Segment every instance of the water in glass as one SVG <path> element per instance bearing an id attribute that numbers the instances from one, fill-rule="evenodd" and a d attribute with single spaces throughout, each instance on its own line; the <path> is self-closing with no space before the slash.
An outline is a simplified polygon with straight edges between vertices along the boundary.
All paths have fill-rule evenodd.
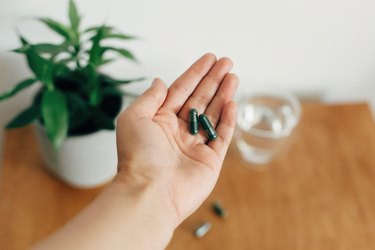
<path id="1" fill-rule="evenodd" d="M 292 96 L 280 96 L 277 94 L 260 94 L 243 98 L 239 104 L 239 109 L 237 121 L 236 138 L 236 143 L 242 155 L 245 160 L 252 163 L 263 164 L 268 163 L 279 150 L 283 146 L 299 120 L 299 105 L 297 100 Z"/>

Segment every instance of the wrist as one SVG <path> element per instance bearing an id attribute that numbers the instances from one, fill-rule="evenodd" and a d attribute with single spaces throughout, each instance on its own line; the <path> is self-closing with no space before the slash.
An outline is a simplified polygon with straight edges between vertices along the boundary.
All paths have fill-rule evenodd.
<path id="1" fill-rule="evenodd" d="M 178 225 L 178 217 L 175 208 L 171 202 L 168 192 L 155 182 L 146 178 L 134 174 L 129 171 L 121 170 L 112 183 L 110 189 L 111 187 L 113 193 L 117 193 L 120 198 L 124 203 L 131 201 L 141 220 L 138 226 L 144 227 L 151 230 L 147 236 L 152 235 L 164 240 L 166 245 L 169 242 L 175 229 Z"/>

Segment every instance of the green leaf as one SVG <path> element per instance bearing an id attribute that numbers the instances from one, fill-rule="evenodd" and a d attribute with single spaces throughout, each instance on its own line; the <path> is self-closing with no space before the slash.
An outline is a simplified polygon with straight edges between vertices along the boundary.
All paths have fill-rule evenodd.
<path id="1" fill-rule="evenodd" d="M 22 127 L 27 125 L 33 122 L 39 115 L 39 106 L 38 106 L 34 104 L 33 105 L 24 110 L 20 113 L 7 124 L 6 127 L 7 129 L 16 128 Z"/>
<path id="2" fill-rule="evenodd" d="M 22 44 L 25 45 L 30 43 L 24 38 L 24 37 L 20 35 L 19 37 Z"/>
<path id="3" fill-rule="evenodd" d="M 103 34 L 109 34 L 113 29 L 114 31 L 114 27 L 110 26 L 103 25 L 101 26 L 95 26 L 88 28 L 85 30 L 84 29 L 84 33 L 97 32 L 99 31 L 97 30 L 102 30 Z"/>
<path id="4" fill-rule="evenodd" d="M 69 3 L 69 17 L 71 25 L 72 28 L 74 32 L 78 34 L 78 30 L 80 22 L 80 16 L 79 16 L 77 8 L 73 0 L 70 0 Z"/>
<path id="5" fill-rule="evenodd" d="M 31 44 L 20 34 L 18 35 L 20 40 L 22 44 L 22 47 L 17 49 L 11 50 L 14 52 L 20 53 L 24 53 L 30 48 Z"/>
<path id="6" fill-rule="evenodd" d="M 14 52 L 25 54 L 26 54 L 31 47 L 33 47 L 36 53 L 41 54 L 51 54 L 51 56 L 54 56 L 62 52 L 67 52 L 68 50 L 68 45 L 66 42 L 59 44 L 54 44 L 44 43 L 32 45 L 25 39 L 20 36 L 20 39 L 23 45 L 22 47 L 12 50 Z"/>
<path id="7" fill-rule="evenodd" d="M 137 39 L 137 37 L 130 35 L 123 34 L 117 33 L 113 33 L 115 34 L 109 34 L 104 36 L 104 38 L 111 38 L 120 39 L 124 40 Z"/>
<path id="8" fill-rule="evenodd" d="M 94 42 L 90 51 L 89 56 L 90 57 L 89 61 L 92 65 L 96 66 L 100 64 L 101 63 L 101 59 L 102 51 L 100 47 L 99 42 Z"/>
<path id="9" fill-rule="evenodd" d="M 47 133 L 55 148 L 57 149 L 61 146 L 65 139 L 67 135 L 68 130 L 69 118 L 68 108 L 66 98 L 62 92 L 58 90 L 53 90 L 51 91 L 44 91 L 42 97 L 41 110 L 44 123 Z"/>
<path id="10" fill-rule="evenodd" d="M 137 60 L 133 54 L 128 50 L 122 48 L 108 47 L 103 47 L 102 49 L 104 52 L 103 53 L 106 51 L 113 51 L 118 53 L 122 56 L 135 62 L 137 62 Z"/>
<path id="11" fill-rule="evenodd" d="M 133 82 L 145 80 L 147 78 L 141 77 L 142 78 L 126 79 L 115 79 L 106 75 L 100 75 L 98 79 L 104 83 L 111 85 L 115 85 L 126 84 Z"/>
<path id="12" fill-rule="evenodd" d="M 89 60 L 90 62 L 94 67 L 100 64 L 103 53 L 103 50 L 100 45 L 100 42 L 102 39 L 105 27 L 103 26 L 102 28 L 97 30 L 96 33 L 96 34 L 92 39 L 92 46 L 90 51 L 89 52 L 90 59 Z"/>
<path id="13" fill-rule="evenodd" d="M 48 18 L 40 18 L 39 20 L 42 22 L 54 31 L 65 38 L 69 41 L 73 41 L 73 35 L 71 30 L 63 24 L 56 21 L 52 19 Z"/>
<path id="14" fill-rule="evenodd" d="M 52 60 L 48 60 L 42 57 L 38 54 L 33 46 L 32 46 L 26 52 L 25 51 L 28 62 L 28 64 L 30 68 L 35 74 L 39 80 L 45 84 L 50 89 L 54 88 L 53 87 L 53 74 L 54 64 Z"/>
<path id="15" fill-rule="evenodd" d="M 124 34 L 117 32 L 115 28 L 111 26 L 107 26 L 103 25 L 104 26 L 94 26 L 89 28 L 84 31 L 84 33 L 89 33 L 94 31 L 98 32 L 97 31 L 101 29 L 103 33 L 103 39 L 112 38 L 125 40 L 136 39 L 138 38 L 135 36 Z M 94 38 L 92 37 L 90 40 L 91 40 Z"/>
<path id="16" fill-rule="evenodd" d="M 102 59 L 98 66 L 101 66 L 112 62 L 116 60 L 116 58 L 109 58 L 107 59 Z"/>
<path id="17" fill-rule="evenodd" d="M 7 91 L 1 94 L 0 95 L 0 101 L 11 97 L 18 93 L 20 91 L 30 86 L 36 82 L 37 80 L 38 79 L 29 78 L 31 79 L 27 79 L 20 82 L 15 86 Z"/>
<path id="18" fill-rule="evenodd" d="M 100 83 L 97 76 L 97 73 L 94 66 L 92 64 L 88 64 L 86 68 L 85 67 L 85 72 L 87 76 L 88 80 L 88 90 L 89 102 L 92 106 L 96 106 L 98 105 L 100 101 L 99 90 Z"/>
<path id="19" fill-rule="evenodd" d="M 40 54 L 45 53 L 50 54 L 53 56 L 54 56 L 62 52 L 66 52 L 68 47 L 66 43 L 58 44 L 52 44 L 45 43 L 41 44 L 37 44 L 33 45 L 34 48 L 37 53 Z"/>
<path id="20" fill-rule="evenodd" d="M 13 52 L 25 54 L 30 48 L 32 46 L 29 44 L 24 46 L 23 46 L 19 48 L 12 50 Z"/>

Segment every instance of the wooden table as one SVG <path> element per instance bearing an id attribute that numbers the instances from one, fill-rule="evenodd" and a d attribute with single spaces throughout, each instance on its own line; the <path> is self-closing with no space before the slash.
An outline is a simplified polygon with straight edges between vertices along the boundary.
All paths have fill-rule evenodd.
<path id="1" fill-rule="evenodd" d="M 375 249 L 375 126 L 368 108 L 365 104 L 330 106 L 316 104 L 304 105 L 302 121 L 296 131 L 294 143 L 287 152 L 281 155 L 268 165 L 266 171 L 255 171 L 248 169 L 247 165 L 241 161 L 235 148 L 231 147 L 225 161 L 222 174 L 213 193 L 197 212 L 185 221 L 176 231 L 168 250 L 199 249 L 304 249 Z M 80 190 L 68 187 L 47 174 L 43 169 L 43 164 L 31 127 L 7 132 L 0 195 L 0 249 L 22 249 L 45 236 L 60 226 L 96 197 L 101 189 L 87 190 Z M 200 239 L 194 238 L 192 231 L 201 221 L 210 221 L 213 229 Z M 228 219 L 222 220 L 211 211 L 211 203 L 215 200 L 219 200 L 229 213 Z"/>

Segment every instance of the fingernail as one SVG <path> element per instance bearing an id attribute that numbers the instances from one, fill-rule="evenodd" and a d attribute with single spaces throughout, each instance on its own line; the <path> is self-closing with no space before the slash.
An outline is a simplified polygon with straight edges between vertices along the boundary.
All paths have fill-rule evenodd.
<path id="1" fill-rule="evenodd" d="M 156 84 L 158 80 L 159 79 L 155 78 L 152 83 L 151 85 L 153 88 Z"/>

